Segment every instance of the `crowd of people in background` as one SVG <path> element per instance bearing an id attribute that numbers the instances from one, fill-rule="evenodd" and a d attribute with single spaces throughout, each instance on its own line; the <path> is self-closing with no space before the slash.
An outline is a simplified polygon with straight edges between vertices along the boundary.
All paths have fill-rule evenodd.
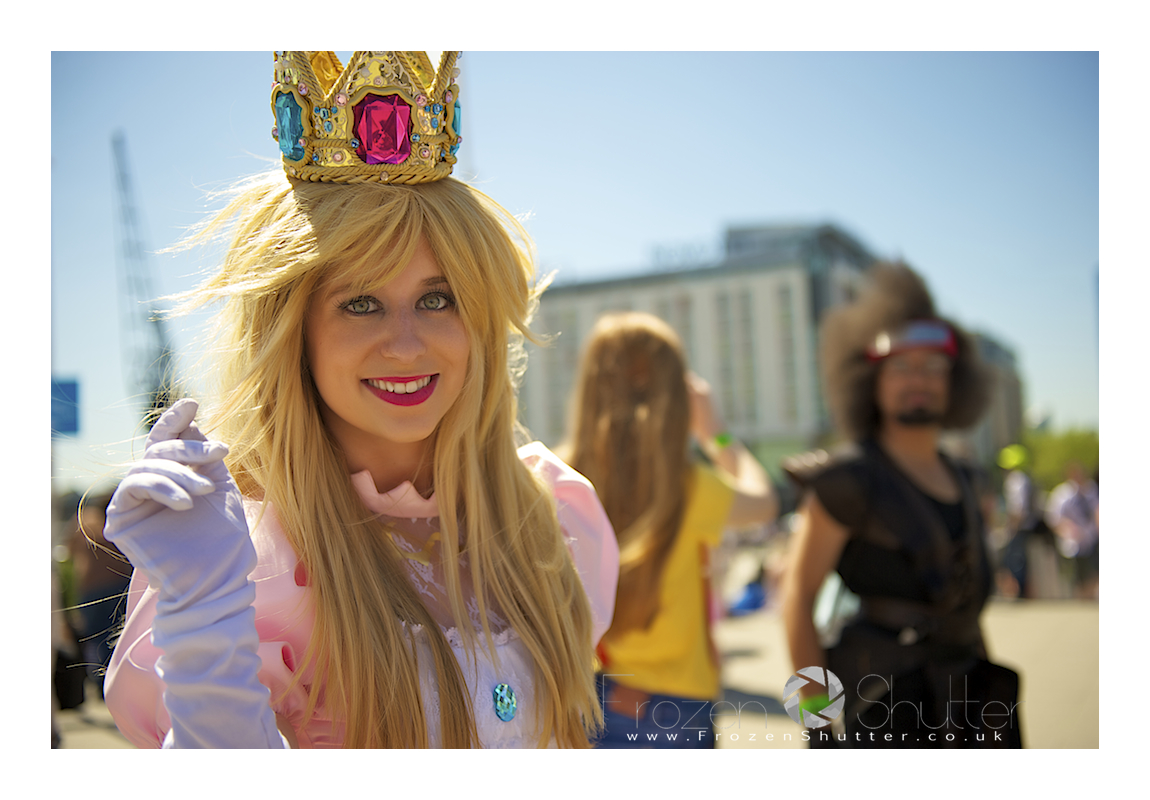
<path id="1" fill-rule="evenodd" d="M 112 492 L 107 490 L 80 497 L 73 495 L 57 499 L 53 532 L 58 541 L 53 549 L 52 570 L 52 605 L 53 722 L 52 729 L 53 747 L 60 743 L 55 721 L 55 711 L 80 707 L 88 696 L 103 699 L 103 678 L 119 631 L 122 627 L 125 595 L 132 572 L 131 566 L 118 549 L 104 538 L 103 529 Z"/>
<path id="2" fill-rule="evenodd" d="M 1000 544 L 998 585 L 1002 596 L 1035 599 L 1098 598 L 1099 504 L 1097 471 L 1091 479 L 1080 462 L 1071 459 L 1064 467 L 1065 481 L 1044 492 L 1030 473 L 1030 453 L 1022 444 L 1015 444 L 1002 449 L 996 462 L 1003 472 L 1002 511 L 995 533 Z"/>

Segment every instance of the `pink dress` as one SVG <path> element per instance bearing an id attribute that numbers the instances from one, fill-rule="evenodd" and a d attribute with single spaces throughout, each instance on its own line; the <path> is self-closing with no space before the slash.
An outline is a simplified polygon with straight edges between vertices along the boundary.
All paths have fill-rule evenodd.
<path id="1" fill-rule="evenodd" d="M 474 661 L 468 658 L 458 631 L 444 623 L 450 620 L 438 561 L 422 554 L 437 552 L 431 543 L 438 513 L 435 498 L 423 499 L 409 482 L 379 495 L 368 471 L 353 474 L 352 482 L 369 509 L 389 519 L 397 546 L 409 555 L 404 560 L 413 584 L 441 626 L 456 654 L 471 696 L 480 742 L 484 747 L 532 747 L 538 738 L 533 728 L 534 679 L 531 658 L 513 630 L 494 613 L 488 618 L 496 643 L 496 659 L 480 644 Z M 255 526 L 259 503 L 246 504 L 258 564 L 251 575 L 256 587 L 255 611 L 262 667 L 258 678 L 270 689 L 272 709 L 293 727 L 300 748 L 339 748 L 343 740 L 342 727 L 320 702 L 310 719 L 305 714 L 311 675 L 306 671 L 294 688 L 288 690 L 308 643 L 314 622 L 305 572 L 271 508 Z M 613 530 L 591 484 L 537 441 L 520 449 L 520 458 L 552 487 L 558 510 L 559 521 L 591 605 L 595 643 L 611 624 L 618 574 L 618 549 Z M 129 588 L 126 626 L 114 652 L 105 681 L 105 701 L 121 732 L 137 747 L 159 748 L 171 724 L 162 700 L 164 684 L 154 668 L 160 653 L 150 639 L 157 594 L 138 570 Z M 434 673 L 423 673 L 420 682 L 431 747 L 440 745 L 438 695 Z M 414 632 L 420 663 L 432 663 L 425 632 L 417 628 Z M 480 623 L 468 582 L 464 584 L 472 624 L 477 630 Z M 515 696 L 515 714 L 508 719 L 508 692 Z"/>

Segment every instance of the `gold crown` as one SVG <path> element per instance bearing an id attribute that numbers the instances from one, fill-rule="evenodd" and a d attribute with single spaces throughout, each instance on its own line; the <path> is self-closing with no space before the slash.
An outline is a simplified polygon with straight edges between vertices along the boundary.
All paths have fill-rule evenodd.
<path id="1" fill-rule="evenodd" d="M 438 180 L 451 174 L 460 142 L 461 115 L 455 65 L 460 51 L 443 51 L 437 71 L 424 51 L 355 51 L 344 68 L 333 51 L 276 51 L 271 103 L 276 125 L 271 134 L 279 142 L 286 174 L 299 179 L 342 183 L 377 182 L 413 184 Z"/>

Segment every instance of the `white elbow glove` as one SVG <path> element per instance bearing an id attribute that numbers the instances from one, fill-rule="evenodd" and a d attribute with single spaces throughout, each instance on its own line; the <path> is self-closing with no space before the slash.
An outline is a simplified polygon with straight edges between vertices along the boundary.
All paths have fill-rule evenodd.
<path id="1" fill-rule="evenodd" d="M 270 691 L 257 678 L 260 666 L 254 607 L 255 587 L 248 577 L 258 562 L 243 512 L 242 497 L 223 462 L 227 445 L 207 441 L 192 421 L 199 407 L 193 399 L 179 400 L 160 417 L 147 438 L 143 459 L 133 466 L 116 491 L 108 508 L 105 537 L 120 549 L 158 592 L 151 640 L 163 653 L 155 667 L 165 684 L 164 700 L 172 725 L 163 747 L 194 748 L 280 748 L 285 745 L 269 703 Z"/>

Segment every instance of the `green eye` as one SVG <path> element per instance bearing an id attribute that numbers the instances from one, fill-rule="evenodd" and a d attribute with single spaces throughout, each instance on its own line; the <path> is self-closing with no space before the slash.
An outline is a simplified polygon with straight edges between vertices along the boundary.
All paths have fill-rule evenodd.
<path id="1" fill-rule="evenodd" d="M 344 305 L 344 309 L 354 314 L 366 314 L 374 310 L 374 299 L 367 297 L 359 297 L 349 301 Z"/>
<path id="2" fill-rule="evenodd" d="M 433 311 L 444 310 L 453 305 L 453 300 L 445 294 L 439 293 L 432 293 L 423 297 L 420 302 L 422 308 Z"/>

